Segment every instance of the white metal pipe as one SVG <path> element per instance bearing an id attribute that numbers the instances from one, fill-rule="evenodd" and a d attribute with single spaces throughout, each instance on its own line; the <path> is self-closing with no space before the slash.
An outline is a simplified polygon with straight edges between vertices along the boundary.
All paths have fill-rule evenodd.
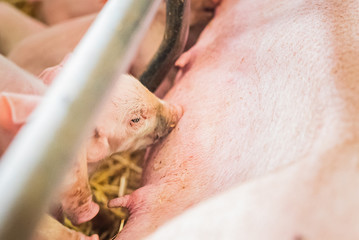
<path id="1" fill-rule="evenodd" d="M 44 210 L 55 187 L 61 179 L 84 137 L 88 132 L 95 114 L 107 91 L 114 82 L 114 78 L 127 69 L 144 34 L 160 3 L 160 0 L 110 0 L 103 9 L 78 46 L 45 96 L 41 104 L 31 117 L 28 123 L 19 133 L 3 157 L 0 164 L 0 240 L 10 240 L 29 239 L 31 234 Z"/>

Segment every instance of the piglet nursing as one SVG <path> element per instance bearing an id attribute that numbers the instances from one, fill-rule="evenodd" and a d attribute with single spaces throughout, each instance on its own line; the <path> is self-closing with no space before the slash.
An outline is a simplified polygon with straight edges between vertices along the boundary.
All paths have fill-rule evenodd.
<path id="1" fill-rule="evenodd" d="M 82 223 L 91 220 L 97 213 L 99 209 L 98 205 L 92 201 L 92 194 L 88 183 L 87 162 L 97 162 L 107 157 L 116 152 L 133 151 L 143 149 L 152 144 L 162 137 L 168 134 L 176 125 L 182 115 L 182 107 L 169 104 L 159 99 L 148 90 L 134 77 L 127 75 L 122 75 L 116 83 L 109 98 L 108 102 L 104 107 L 98 117 L 92 133 L 82 148 L 74 167 L 66 179 L 62 193 L 61 202 L 64 211 L 72 222 L 76 224 Z"/>
<path id="2" fill-rule="evenodd" d="M 99 210 L 99 206 L 92 201 L 92 193 L 88 183 L 87 162 L 97 162 L 117 152 L 134 151 L 146 148 L 160 138 L 168 134 L 176 125 L 182 115 L 182 107 L 169 104 L 159 99 L 146 88 L 134 77 L 127 75 L 122 75 L 116 82 L 108 99 L 95 122 L 91 136 L 89 136 L 78 156 L 74 166 L 70 170 L 63 186 L 60 196 L 62 208 L 65 213 L 73 223 L 78 224 L 88 221 L 95 217 Z M 50 84 L 63 66 L 64 61 L 59 65 L 46 69 L 40 76 L 45 83 Z"/>
<path id="3" fill-rule="evenodd" d="M 152 144 L 159 138 L 168 134 L 175 126 L 182 115 L 182 107 L 169 104 L 159 99 L 146 88 L 134 77 L 127 75 L 122 75 L 116 83 L 109 98 L 108 104 L 106 104 L 99 115 L 95 125 L 93 135 L 87 145 L 88 152 L 87 157 L 89 161 L 97 161 L 110 154 L 116 152 L 133 151 L 146 148 L 148 145 Z"/>
<path id="4" fill-rule="evenodd" d="M 91 190 L 88 182 L 87 163 L 99 161 L 116 152 L 133 151 L 145 148 L 170 132 L 177 123 L 182 115 L 182 108 L 165 102 L 159 99 L 149 91 L 134 77 L 127 75 L 122 75 L 115 84 L 107 102 L 95 122 L 92 134 L 84 144 L 72 167 L 65 178 L 59 198 L 64 212 L 74 224 L 79 224 L 90 220 L 99 212 L 99 206 L 93 202 Z M 28 116 L 41 100 L 40 94 L 47 88 L 37 79 L 27 78 L 27 74 L 16 74 L 23 71 L 13 66 L 7 66 L 6 59 L 0 58 L 1 62 L 4 67 L 2 72 L 6 71 L 4 77 L 14 83 L 1 85 L 0 102 L 1 115 L 0 120 L 0 130 L 5 131 L 6 135 L 2 135 L 0 142 L 4 142 L 4 150 L 19 128 L 25 123 Z M 63 63 L 57 66 L 46 70 L 40 76 L 45 84 L 50 84 Z M 38 85 L 32 84 L 31 80 Z"/>

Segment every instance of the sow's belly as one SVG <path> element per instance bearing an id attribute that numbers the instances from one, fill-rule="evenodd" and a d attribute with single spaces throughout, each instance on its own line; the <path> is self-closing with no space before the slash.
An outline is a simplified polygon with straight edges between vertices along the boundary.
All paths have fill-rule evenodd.
<path id="1" fill-rule="evenodd" d="M 234 1 L 228 0 L 221 3 L 217 10 L 214 20 L 208 25 L 195 46 L 181 56 L 176 64 L 180 69 L 174 86 L 166 96 L 166 100 L 182 105 L 184 109 L 184 114 L 178 125 L 170 135 L 151 150 L 145 166 L 143 184 L 173 183 L 177 186 L 176 197 L 182 193 L 187 198 L 190 205 L 240 182 L 262 175 L 302 157 L 312 150 L 316 143 L 334 134 L 336 114 L 332 109 L 341 104 L 339 97 L 341 89 L 337 89 L 337 78 L 333 72 L 337 55 L 335 44 L 343 44 L 333 41 L 335 34 L 323 16 L 329 14 L 327 4 L 318 5 L 301 2 L 287 3 L 276 1 L 251 5 L 250 1 Z"/>
<path id="2" fill-rule="evenodd" d="M 349 90 L 355 80 L 345 73 L 351 73 L 350 59 L 356 59 L 355 55 L 349 53 L 351 41 L 340 36 L 351 28 L 348 21 L 333 13 L 331 9 L 346 13 L 345 4 L 336 5 L 334 0 L 318 4 L 305 1 L 294 2 L 282 1 L 244 1 L 226 0 L 217 8 L 215 17 L 202 34 L 195 46 L 181 56 L 176 65 L 180 68 L 174 86 L 166 96 L 166 100 L 183 106 L 184 114 L 175 129 L 149 152 L 143 175 L 143 185 L 148 187 L 141 198 L 148 202 L 149 206 L 142 207 L 154 229 L 193 205 L 234 185 L 266 174 L 314 152 L 321 146 L 333 144 L 351 124 L 357 121 L 349 111 L 348 96 L 358 96 Z M 130 231 L 129 224 L 122 234 Z M 138 219 L 139 213 L 132 219 Z M 143 202 L 137 204 L 143 206 Z"/>

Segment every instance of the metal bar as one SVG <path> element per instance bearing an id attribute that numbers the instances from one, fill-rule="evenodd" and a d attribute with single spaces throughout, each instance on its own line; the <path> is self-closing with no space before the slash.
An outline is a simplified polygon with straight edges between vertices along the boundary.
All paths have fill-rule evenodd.
<path id="1" fill-rule="evenodd" d="M 166 0 L 166 24 L 164 37 L 158 50 L 148 66 L 140 78 L 141 83 L 151 91 L 154 92 L 166 76 L 173 65 L 183 51 L 186 44 L 188 35 L 190 18 L 190 0 Z"/>
<path id="2" fill-rule="evenodd" d="M 3 157 L 0 166 L 0 240 L 22 240 L 31 238 L 31 234 L 47 205 L 54 189 L 60 181 L 65 172 L 66 168 L 74 157 L 82 140 L 89 130 L 93 119 L 106 93 L 114 83 L 114 78 L 127 69 L 145 32 L 159 5 L 161 0 L 110 0 L 103 9 L 84 37 L 44 98 L 41 104 L 31 117 L 29 122 L 19 133 Z"/>

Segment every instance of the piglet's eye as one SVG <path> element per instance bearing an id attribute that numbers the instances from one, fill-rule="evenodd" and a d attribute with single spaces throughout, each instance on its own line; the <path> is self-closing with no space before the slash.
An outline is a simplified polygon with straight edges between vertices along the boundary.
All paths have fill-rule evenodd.
<path id="1" fill-rule="evenodd" d="M 140 121 L 140 118 L 137 118 L 130 120 L 134 123 L 136 123 Z"/>

